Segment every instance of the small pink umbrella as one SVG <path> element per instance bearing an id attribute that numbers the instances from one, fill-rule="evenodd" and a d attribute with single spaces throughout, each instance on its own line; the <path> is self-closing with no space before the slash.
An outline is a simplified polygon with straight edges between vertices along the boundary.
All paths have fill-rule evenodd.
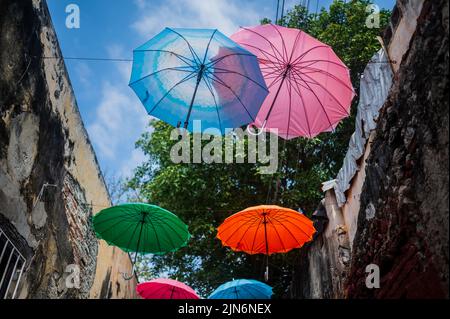
<path id="1" fill-rule="evenodd" d="M 159 278 L 146 282 L 137 285 L 136 291 L 142 298 L 147 299 L 199 299 L 199 297 L 193 289 L 185 284 L 175 280 Z"/>
<path id="2" fill-rule="evenodd" d="M 286 139 L 302 136 L 311 138 L 325 131 L 333 130 L 341 120 L 349 115 L 351 102 L 355 94 L 350 78 L 349 70 L 333 51 L 331 47 L 317 40 L 301 30 L 283 27 L 271 24 L 242 28 L 230 38 L 257 56 L 269 93 L 258 113 L 254 125 L 269 131 L 275 131 L 280 136 Z"/>

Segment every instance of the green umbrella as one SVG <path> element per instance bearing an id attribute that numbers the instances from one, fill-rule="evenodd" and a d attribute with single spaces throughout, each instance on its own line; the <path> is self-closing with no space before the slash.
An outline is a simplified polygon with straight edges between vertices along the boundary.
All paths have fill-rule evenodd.
<path id="1" fill-rule="evenodd" d="M 93 216 L 93 224 L 97 237 L 105 240 L 108 244 L 116 246 L 127 252 L 135 252 L 134 264 L 136 261 L 137 253 L 162 255 L 166 253 L 175 251 L 186 245 L 190 237 L 187 225 L 182 222 L 176 215 L 160 207 L 154 205 L 139 203 L 131 203 L 114 206 L 103 210 Z"/>

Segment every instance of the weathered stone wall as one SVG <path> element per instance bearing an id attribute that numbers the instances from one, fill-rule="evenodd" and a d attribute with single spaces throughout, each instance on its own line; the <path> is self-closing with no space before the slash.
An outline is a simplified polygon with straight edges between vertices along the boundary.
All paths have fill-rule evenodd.
<path id="1" fill-rule="evenodd" d="M 318 299 L 344 298 L 344 285 L 348 270 L 350 259 L 350 244 L 348 238 L 347 230 L 342 212 L 338 205 L 333 191 L 328 191 L 323 201 L 322 208 L 316 211 L 313 216 L 314 224 L 319 233 L 310 244 L 306 244 L 300 251 L 300 261 L 293 275 L 289 297 L 294 298 L 307 299 L 311 298 Z M 321 214 L 316 214 L 321 211 Z"/>
<path id="2" fill-rule="evenodd" d="M 348 279 L 348 298 L 374 297 L 379 298 L 425 298 L 448 297 L 448 245 L 449 241 L 448 176 L 448 110 L 448 77 L 449 73 L 448 54 L 448 0 L 428 0 L 423 3 L 413 36 L 400 64 L 392 90 L 379 118 L 366 169 L 366 177 L 361 196 L 361 206 L 358 219 L 358 229 L 354 240 L 351 269 Z M 370 262 L 380 266 L 381 280 L 380 289 L 367 289 L 365 285 L 365 268 Z M 366 215 L 370 205 L 374 214 Z"/>
<path id="3" fill-rule="evenodd" d="M 384 41 L 391 60 L 394 73 L 394 85 L 379 116 L 376 129 L 370 133 L 363 157 L 359 161 L 359 170 L 352 179 L 351 186 L 346 193 L 346 202 L 340 209 L 337 205 L 332 188 L 327 188 L 325 199 L 328 224 L 314 242 L 303 249 L 301 262 L 294 274 L 291 290 L 291 298 L 355 298 L 448 297 L 448 227 L 449 223 L 448 194 L 448 1 L 398 0 L 393 12 L 390 26 L 385 30 Z M 365 284 L 367 264 L 378 264 L 381 272 L 381 289 L 368 289 Z"/>
<path id="4" fill-rule="evenodd" d="M 27 259 L 27 267 L 19 292 L 20 298 L 129 298 L 135 296 L 135 280 L 125 281 L 119 272 L 131 272 L 131 265 L 128 255 L 97 240 L 92 230 L 91 216 L 96 213 L 96 207 L 110 205 L 110 199 L 93 150 L 81 119 L 63 59 L 51 58 L 61 56 L 56 36 L 45 1 L 37 0 L 16 1 L 12 0 L 0 0 L 0 204 L 0 224 Z M 69 289 L 66 285 L 66 267 L 72 263 L 80 266 L 80 289 Z M 43 189 L 45 182 L 51 185 Z M 42 189 L 42 198 L 38 198 Z"/>

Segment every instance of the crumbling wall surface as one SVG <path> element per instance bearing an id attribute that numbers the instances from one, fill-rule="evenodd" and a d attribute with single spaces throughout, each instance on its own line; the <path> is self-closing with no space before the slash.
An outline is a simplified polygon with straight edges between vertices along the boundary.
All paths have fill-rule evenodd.
<path id="1" fill-rule="evenodd" d="M 290 288 L 290 297 L 301 299 L 327 299 L 344 298 L 344 285 L 349 266 L 350 258 L 350 247 L 347 230 L 342 212 L 338 205 L 334 191 L 331 190 L 327 192 L 323 202 L 323 214 L 317 214 L 317 210 L 313 215 L 314 225 L 318 233 L 312 242 L 307 244 L 301 249 L 299 258 Z"/>
<path id="2" fill-rule="evenodd" d="M 353 245 L 351 268 L 347 283 L 348 298 L 431 298 L 448 297 L 449 210 L 448 205 L 448 134 L 449 96 L 448 77 L 449 73 L 448 54 L 448 0 L 428 0 L 423 3 L 414 34 L 396 75 L 396 80 L 386 103 L 381 111 L 366 169 L 366 177 L 362 192 L 357 231 Z M 381 276 L 380 289 L 367 289 L 365 282 L 367 274 L 365 270 L 368 264 L 375 264 L 379 266 Z"/>
<path id="3" fill-rule="evenodd" d="M 92 231 L 91 216 L 97 211 L 93 208 L 110 205 L 110 199 L 92 148 L 82 122 L 63 60 L 58 58 L 61 54 L 45 1 L 39 0 L 16 1 L 12 0 L 0 0 L 0 204 L 0 226 L 16 245 L 28 261 L 18 294 L 22 298 L 72 298 L 105 297 L 100 293 L 103 282 L 108 287 L 121 287 L 105 294 L 112 297 L 134 297 L 134 280 L 125 282 L 118 272 L 131 272 L 131 265 L 127 254 L 99 242 Z M 80 279 L 79 285 L 67 285 L 67 270 L 74 271 L 68 265 L 79 265 Z M 52 184 L 43 188 L 45 183 Z"/>

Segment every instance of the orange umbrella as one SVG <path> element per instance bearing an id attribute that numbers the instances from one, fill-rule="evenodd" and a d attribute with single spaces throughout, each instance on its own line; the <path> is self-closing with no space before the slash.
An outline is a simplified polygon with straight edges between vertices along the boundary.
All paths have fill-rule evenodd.
<path id="1" fill-rule="evenodd" d="M 251 254 L 256 254 L 261 253 L 268 256 L 274 253 L 285 253 L 295 248 L 300 248 L 307 242 L 312 240 L 313 235 L 316 231 L 311 220 L 304 215 L 294 210 L 274 205 L 261 205 L 247 208 L 227 218 L 218 228 L 217 238 L 221 240 L 223 245 L 227 246 L 236 251 L 242 251 Z M 268 273 L 268 258 L 267 260 L 265 277 L 267 281 Z"/>

